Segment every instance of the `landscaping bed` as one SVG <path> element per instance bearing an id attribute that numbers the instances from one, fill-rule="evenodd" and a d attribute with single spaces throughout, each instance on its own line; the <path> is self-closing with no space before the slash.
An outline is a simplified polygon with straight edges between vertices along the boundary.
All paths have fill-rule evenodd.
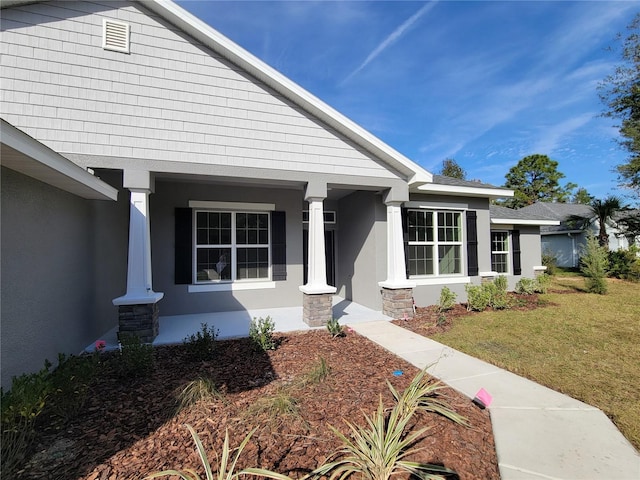
<path id="1" fill-rule="evenodd" d="M 225 430 L 229 432 L 231 446 L 236 447 L 253 428 L 257 429 L 240 457 L 238 467 L 263 467 L 298 478 L 317 467 L 341 444 L 328 427 L 329 423 L 348 435 L 345 420 L 364 426 L 363 412 L 373 414 L 381 397 L 386 407 L 394 404 L 386 382 L 391 382 L 397 390 L 403 390 L 418 372 L 416 368 L 352 331 L 340 338 L 332 338 L 326 330 L 276 336 L 278 349 L 265 352 L 254 348 L 249 339 L 218 341 L 211 361 L 195 361 L 190 359 L 184 346 L 154 348 L 154 368 L 151 374 L 138 378 L 124 378 L 111 366 L 117 354 L 101 353 L 101 367 L 85 403 L 75 417 L 63 423 L 46 411 L 38 418 L 37 438 L 32 458 L 14 479 L 138 479 L 158 470 L 193 468 L 204 475 L 186 424 L 192 425 L 199 434 L 213 466 L 221 453 Z M 439 391 L 453 410 L 467 418 L 470 426 L 459 425 L 434 413 L 419 413 L 414 418 L 413 428 L 429 426 L 429 430 L 416 446 L 421 449 L 412 459 L 442 465 L 458 473 L 447 478 L 488 480 L 500 479 L 488 411 L 479 409 L 468 399 L 449 388 Z M 188 382 L 204 376 L 213 380 L 219 392 L 216 398 L 176 411 L 178 394 Z M 329 374 L 319 379 L 317 373 L 323 370 Z"/>

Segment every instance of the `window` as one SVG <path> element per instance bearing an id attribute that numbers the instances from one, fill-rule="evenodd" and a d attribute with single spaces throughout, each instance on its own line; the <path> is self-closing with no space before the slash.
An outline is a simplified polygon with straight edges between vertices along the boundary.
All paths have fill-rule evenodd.
<path id="1" fill-rule="evenodd" d="M 508 259 L 509 257 L 509 234 L 505 231 L 501 232 L 497 231 L 495 232 L 491 232 L 491 270 L 500 273 L 508 273 L 509 269 Z"/>
<path id="2" fill-rule="evenodd" d="M 409 275 L 414 276 L 439 275 L 454 275 L 462 273 L 462 212 L 445 211 L 408 210 L 407 215 Z"/>
<path id="3" fill-rule="evenodd" d="M 270 279 L 270 213 L 208 211 L 195 211 L 195 248 L 196 282 L 235 281 L 265 279 Z"/>

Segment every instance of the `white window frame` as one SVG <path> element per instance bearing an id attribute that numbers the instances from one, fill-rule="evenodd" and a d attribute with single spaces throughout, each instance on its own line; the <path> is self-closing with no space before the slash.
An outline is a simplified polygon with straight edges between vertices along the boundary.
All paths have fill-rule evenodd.
<path id="1" fill-rule="evenodd" d="M 510 274 L 512 270 L 511 259 L 511 253 L 512 249 L 511 242 L 511 236 L 509 230 L 491 230 L 490 235 L 491 257 L 491 270 L 501 275 L 506 275 Z M 502 250 L 494 250 L 494 243 L 493 238 L 494 234 L 505 234 L 506 245 L 507 249 L 506 251 Z M 505 255 L 506 259 L 506 272 L 499 272 L 494 266 L 493 255 Z"/>
<path id="2" fill-rule="evenodd" d="M 430 213 L 433 215 L 433 241 L 408 241 L 408 246 L 426 246 L 431 247 L 433 256 L 434 268 L 433 266 L 434 274 L 409 275 L 411 279 L 457 278 L 465 278 L 465 267 L 466 250 L 464 247 L 466 234 L 464 226 L 464 215 L 462 210 L 445 208 L 439 209 L 411 208 L 407 211 L 407 215 L 412 211 L 425 214 Z M 457 214 L 459 221 L 459 241 L 443 241 L 438 238 L 439 221 L 438 216 L 439 213 L 446 214 Z M 439 246 L 449 246 L 451 245 L 459 247 L 460 254 L 459 263 L 459 273 L 440 273 L 440 267 Z"/>
<path id="3" fill-rule="evenodd" d="M 267 211 L 263 209 L 247 210 L 238 210 L 211 208 L 195 208 L 193 212 L 193 262 L 192 266 L 194 286 L 221 285 L 227 286 L 224 290 L 233 289 L 241 290 L 243 284 L 250 284 L 266 282 L 272 283 L 272 271 L 271 226 L 271 211 Z M 251 248 L 253 245 L 237 244 L 236 220 L 237 214 L 267 214 L 267 226 L 268 230 L 267 239 L 267 244 L 259 244 L 253 248 L 266 248 L 268 253 L 268 272 L 266 277 L 262 278 L 257 278 L 237 279 L 237 252 L 239 248 Z M 197 240 L 197 233 L 198 225 L 197 218 L 199 212 L 212 213 L 222 213 L 231 215 L 231 243 L 215 245 L 210 244 L 204 245 L 198 245 Z M 197 259 L 198 250 L 204 248 L 229 248 L 231 252 L 230 267 L 231 265 L 231 279 L 216 279 L 198 280 L 198 257 Z M 229 288 L 228 285 L 238 285 L 234 288 Z M 192 291 L 199 291 L 195 289 Z"/>

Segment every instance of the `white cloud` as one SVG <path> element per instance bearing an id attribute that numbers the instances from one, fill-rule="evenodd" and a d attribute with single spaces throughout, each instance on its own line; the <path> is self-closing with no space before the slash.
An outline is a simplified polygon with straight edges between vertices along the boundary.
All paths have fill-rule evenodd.
<path id="1" fill-rule="evenodd" d="M 550 155 L 555 151 L 560 148 L 561 143 L 575 131 L 578 130 L 592 120 L 596 115 L 592 112 L 588 112 L 578 116 L 569 118 L 557 124 L 549 126 L 543 129 L 540 136 L 537 140 L 533 147 L 533 151 L 544 154 Z"/>

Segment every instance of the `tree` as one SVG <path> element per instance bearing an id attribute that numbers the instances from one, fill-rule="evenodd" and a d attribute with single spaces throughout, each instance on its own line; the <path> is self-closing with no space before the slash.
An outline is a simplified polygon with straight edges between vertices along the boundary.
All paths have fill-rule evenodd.
<path id="1" fill-rule="evenodd" d="M 586 188 L 580 187 L 576 191 L 571 198 L 571 203 L 578 204 L 583 204 L 587 205 L 591 203 L 594 198 L 593 196 L 589 194 Z"/>
<path id="2" fill-rule="evenodd" d="M 622 42 L 622 50 L 621 55 L 623 63 L 617 67 L 612 75 L 607 76 L 599 86 L 599 95 L 607 109 L 603 115 L 620 121 L 618 128 L 622 138 L 619 142 L 630 154 L 627 162 L 621 164 L 616 167 L 621 185 L 633 189 L 640 195 L 640 12 L 628 26 L 629 35 L 623 40 L 620 33 L 617 38 Z"/>
<path id="3" fill-rule="evenodd" d="M 570 183 L 561 188 L 559 181 L 565 175 L 557 170 L 558 162 L 551 159 L 545 155 L 535 154 L 523 158 L 507 172 L 505 187 L 509 188 L 514 190 L 514 197 L 504 203 L 513 208 L 520 208 L 534 203 L 538 201 L 555 202 L 565 202 L 569 197 L 571 192 L 577 185 Z"/>
<path id="4" fill-rule="evenodd" d="M 441 175 L 459 179 L 464 180 L 466 177 L 466 172 L 455 160 L 451 158 L 447 158 L 442 162 Z"/>
<path id="5" fill-rule="evenodd" d="M 607 290 L 606 274 L 609 267 L 608 256 L 608 250 L 598 244 L 598 240 L 590 234 L 586 239 L 586 243 L 582 247 L 580 261 L 580 271 L 585 277 L 586 288 L 589 293 L 606 294 Z"/>
<path id="6" fill-rule="evenodd" d="M 589 204 L 594 217 L 599 221 L 599 228 L 598 241 L 600 246 L 608 248 L 609 239 L 606 229 L 607 222 L 611 221 L 615 215 L 628 209 L 628 207 L 624 206 L 619 198 L 614 196 L 609 196 L 603 200 L 595 199 Z"/>

